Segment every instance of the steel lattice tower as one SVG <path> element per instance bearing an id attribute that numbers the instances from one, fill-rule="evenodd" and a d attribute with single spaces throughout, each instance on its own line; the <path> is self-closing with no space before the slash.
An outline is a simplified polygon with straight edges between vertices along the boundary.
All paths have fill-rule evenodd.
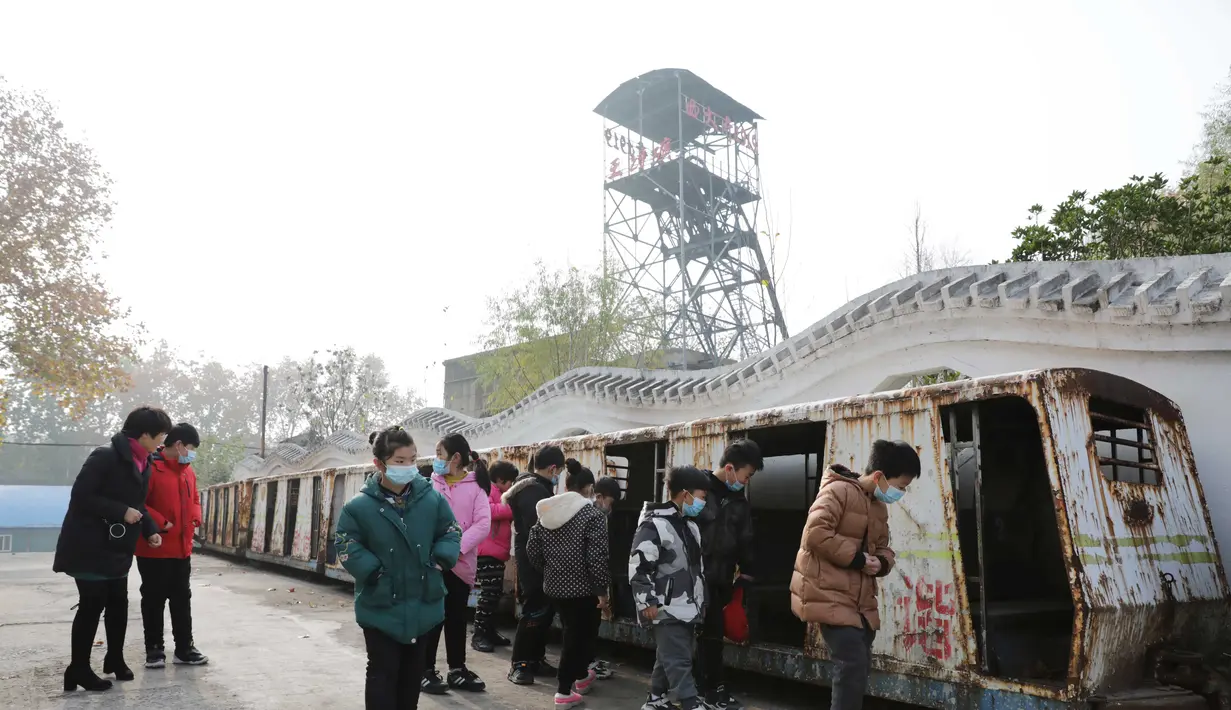
<path id="1" fill-rule="evenodd" d="M 619 285 L 620 301 L 645 314 L 643 333 L 658 337 L 663 347 L 692 349 L 706 354 L 712 363 L 745 358 L 768 348 L 788 336 L 774 284 L 758 238 L 757 219 L 761 200 L 757 126 L 759 115 L 685 69 L 659 69 L 627 81 L 608 95 L 594 111 L 604 118 L 605 223 L 604 258 L 608 275 Z"/>

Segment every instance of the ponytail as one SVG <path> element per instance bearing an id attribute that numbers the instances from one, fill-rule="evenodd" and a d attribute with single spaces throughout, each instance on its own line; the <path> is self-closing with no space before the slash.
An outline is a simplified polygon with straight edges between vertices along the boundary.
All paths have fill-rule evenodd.
<path id="1" fill-rule="evenodd" d="M 566 490 L 575 492 L 579 492 L 591 485 L 595 484 L 595 478 L 593 473 L 589 469 L 582 466 L 578 460 L 570 458 L 565 461 L 565 465 L 567 470 L 566 483 Z"/>
<path id="2" fill-rule="evenodd" d="M 477 452 L 471 451 L 472 463 L 472 468 L 475 474 L 476 481 L 486 494 L 490 495 L 491 491 L 491 482 L 487 463 Z"/>

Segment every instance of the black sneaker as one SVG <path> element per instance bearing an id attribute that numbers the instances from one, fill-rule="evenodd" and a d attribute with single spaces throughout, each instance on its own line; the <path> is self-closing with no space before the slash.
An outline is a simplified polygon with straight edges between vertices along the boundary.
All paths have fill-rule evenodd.
<path id="1" fill-rule="evenodd" d="M 494 651 L 494 645 L 490 637 L 487 633 L 476 630 L 473 635 L 471 645 L 474 650 L 483 653 L 490 653 Z"/>
<path id="2" fill-rule="evenodd" d="M 614 672 L 607 661 L 603 660 L 597 660 L 589 665 L 589 669 L 595 672 L 597 679 L 602 680 L 606 680 L 610 679 L 614 676 Z"/>
<path id="3" fill-rule="evenodd" d="M 512 641 L 509 639 L 494 631 L 489 631 L 488 637 L 492 644 L 497 647 L 507 647 L 512 645 Z"/>
<path id="4" fill-rule="evenodd" d="M 744 708 L 741 702 L 729 693 L 726 689 L 724 685 L 720 685 L 713 694 L 720 704 L 717 706 L 723 710 L 743 710 Z M 708 707 L 708 700 L 709 696 L 707 695 L 706 703 Z"/>
<path id="5" fill-rule="evenodd" d="M 514 663 L 508 675 L 507 679 L 514 684 L 519 685 L 531 685 L 535 684 L 535 676 L 529 663 Z"/>
<path id="6" fill-rule="evenodd" d="M 144 667 L 148 669 L 157 669 L 164 668 L 166 663 L 166 656 L 164 647 L 160 646 L 146 649 L 146 657 Z"/>
<path id="7" fill-rule="evenodd" d="M 534 675 L 540 677 L 554 677 L 558 675 L 558 669 L 550 664 L 545 657 L 531 664 Z"/>
<path id="8" fill-rule="evenodd" d="M 426 672 L 425 673 L 421 683 L 421 688 L 422 692 L 434 695 L 447 695 L 448 687 L 439 672 L 433 669 Z"/>
<path id="9" fill-rule="evenodd" d="M 476 674 L 464 667 L 459 669 L 450 669 L 447 678 L 448 688 L 469 692 L 480 692 L 485 691 L 486 687 L 485 683 Z"/>
<path id="10" fill-rule="evenodd" d="M 174 664 L 198 666 L 208 664 L 208 658 L 202 654 L 194 646 L 181 650 L 176 650 L 172 660 Z"/>
<path id="11" fill-rule="evenodd" d="M 741 702 L 730 694 L 725 687 L 720 685 L 716 690 L 709 691 L 705 693 L 702 699 L 703 707 L 709 710 L 743 710 L 744 707 Z"/>

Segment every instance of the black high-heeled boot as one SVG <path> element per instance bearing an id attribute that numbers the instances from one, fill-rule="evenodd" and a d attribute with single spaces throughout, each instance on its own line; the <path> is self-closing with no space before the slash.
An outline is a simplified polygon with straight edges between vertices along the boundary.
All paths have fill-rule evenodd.
<path id="1" fill-rule="evenodd" d="M 113 594 L 107 601 L 104 617 L 104 624 L 107 646 L 107 652 L 104 658 L 103 669 L 104 674 L 114 673 L 116 679 L 123 681 L 132 680 L 135 676 L 123 659 L 123 650 L 125 642 L 128 619 L 127 614 L 128 607 L 126 594 Z"/>
<path id="2" fill-rule="evenodd" d="M 71 662 L 64 674 L 64 691 L 73 691 L 79 686 L 86 690 L 99 691 L 110 689 L 112 685 L 111 681 L 100 679 L 92 670 L 90 664 L 92 647 L 103 605 L 98 599 L 92 596 L 87 596 L 83 593 L 71 629 Z M 79 588 L 84 585 L 79 581 Z"/>
<path id="3" fill-rule="evenodd" d="M 116 680 L 124 681 L 133 680 L 135 676 L 132 670 L 126 664 L 122 657 L 114 657 L 110 652 L 104 657 L 103 668 L 103 674 L 114 674 Z"/>
<path id="4" fill-rule="evenodd" d="M 88 666 L 82 670 L 70 665 L 64 672 L 64 690 L 68 692 L 75 691 L 78 686 L 87 691 L 104 691 L 112 688 L 113 682 L 99 678 Z"/>

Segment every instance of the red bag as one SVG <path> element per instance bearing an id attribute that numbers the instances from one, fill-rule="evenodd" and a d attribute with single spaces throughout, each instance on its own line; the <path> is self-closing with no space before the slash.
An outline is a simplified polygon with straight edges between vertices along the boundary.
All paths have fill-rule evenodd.
<path id="1" fill-rule="evenodd" d="M 738 586 L 733 591 L 732 599 L 724 609 L 724 635 L 727 639 L 736 644 L 747 644 L 749 635 L 749 627 L 743 597 L 743 588 Z"/>

